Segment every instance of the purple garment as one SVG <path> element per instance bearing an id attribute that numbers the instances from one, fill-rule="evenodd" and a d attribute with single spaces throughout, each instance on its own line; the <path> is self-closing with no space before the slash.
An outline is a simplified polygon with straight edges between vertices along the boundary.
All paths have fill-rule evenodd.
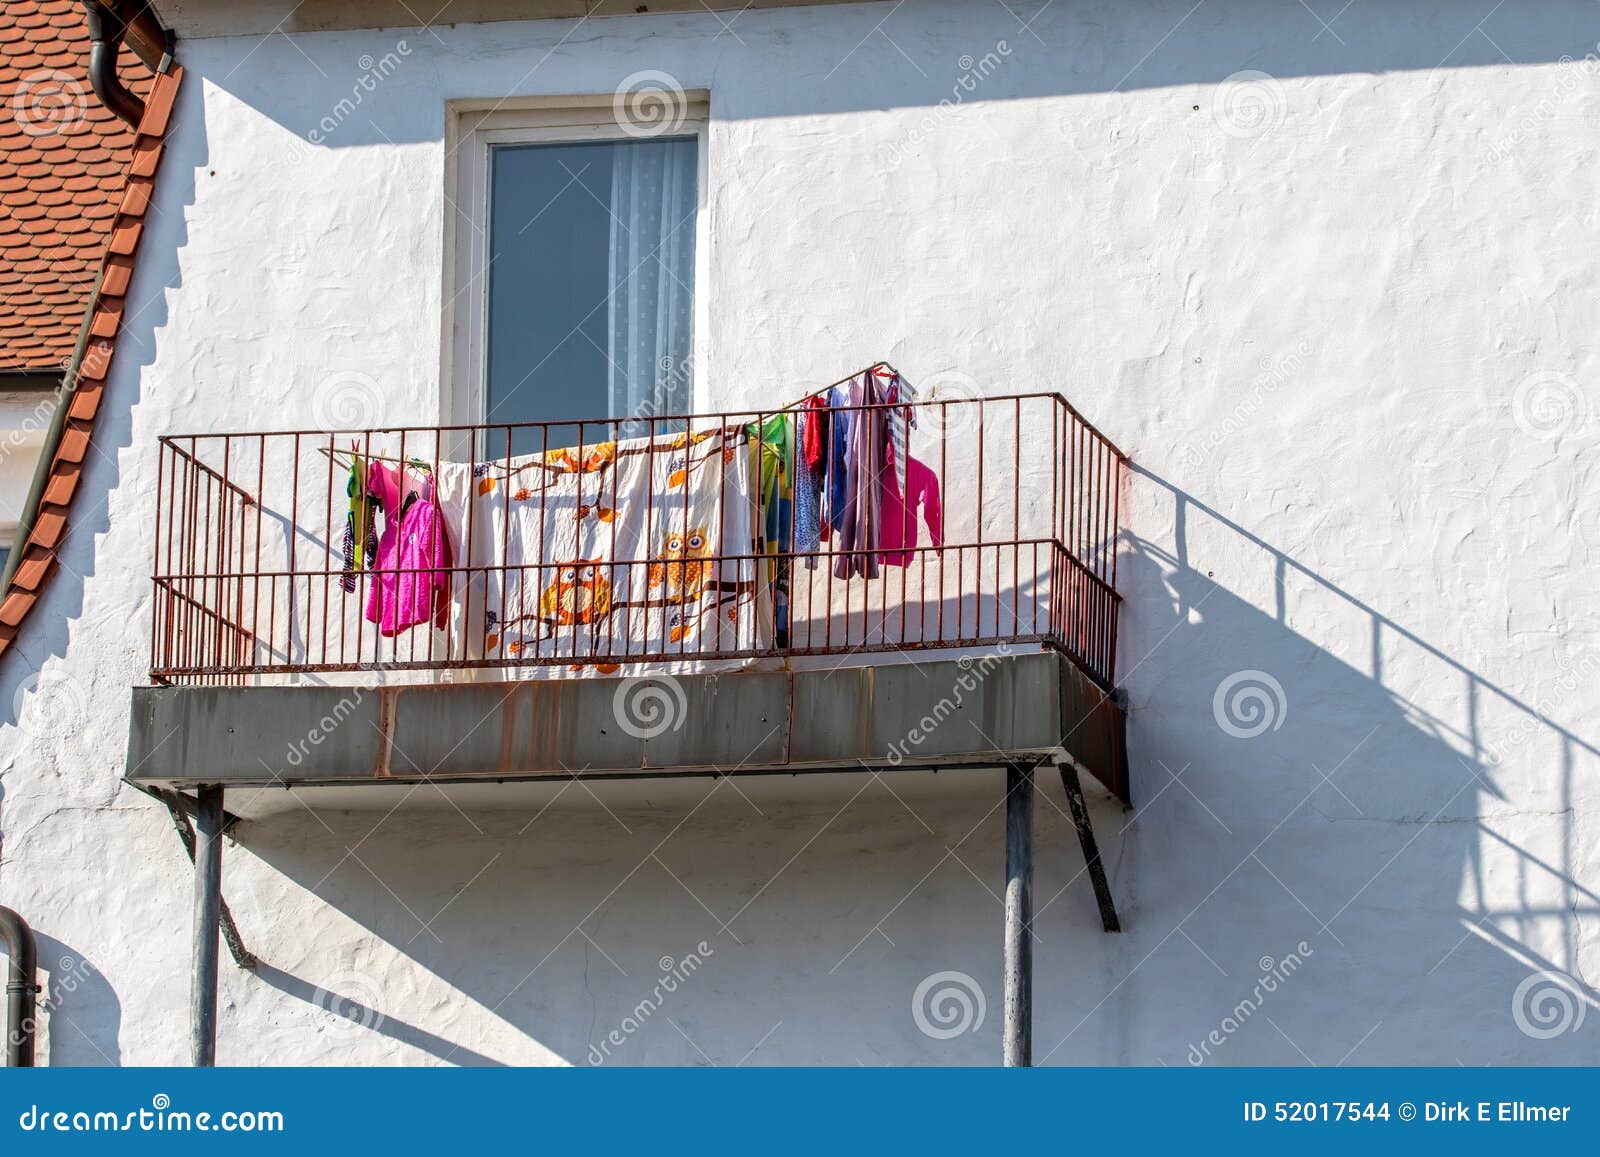
<path id="1" fill-rule="evenodd" d="M 840 554 L 834 565 L 835 578 L 845 579 L 858 574 L 870 579 L 878 575 L 877 547 L 880 527 L 886 429 L 883 409 L 857 409 L 851 414 L 844 466 L 845 472 L 841 509 L 835 523 Z M 848 404 L 856 406 L 879 406 L 885 401 L 881 387 L 869 370 L 846 386 Z"/>
<path id="2" fill-rule="evenodd" d="M 378 624 L 381 635 L 392 636 L 432 619 L 442 628 L 448 605 L 451 558 L 450 545 L 436 499 L 433 478 L 408 467 L 402 472 L 384 463 L 372 463 L 368 471 L 368 493 L 381 502 L 385 526 L 378 545 L 364 612 L 366 620 Z"/>

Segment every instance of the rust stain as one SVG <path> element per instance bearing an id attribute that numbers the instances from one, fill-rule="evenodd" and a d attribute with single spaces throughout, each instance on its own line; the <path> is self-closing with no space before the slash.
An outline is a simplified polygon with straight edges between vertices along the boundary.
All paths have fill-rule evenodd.
<path id="1" fill-rule="evenodd" d="M 378 752 L 373 773 L 375 778 L 388 778 L 392 776 L 391 765 L 392 739 L 395 722 L 398 712 L 398 699 L 404 688 L 398 687 L 380 687 L 379 692 L 379 737 Z"/>

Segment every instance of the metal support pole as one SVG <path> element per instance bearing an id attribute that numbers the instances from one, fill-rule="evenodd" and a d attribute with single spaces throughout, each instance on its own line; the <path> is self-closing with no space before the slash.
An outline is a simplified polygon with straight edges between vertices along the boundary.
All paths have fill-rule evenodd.
<path id="1" fill-rule="evenodd" d="M 244 944 L 225 897 L 219 897 L 221 935 L 236 965 L 244 969 L 254 969 L 258 966 L 259 960 Z M 195 860 L 195 835 L 189 819 L 180 805 L 178 794 L 157 789 L 139 788 L 160 801 L 167 807 L 174 826 L 192 864 Z M 227 819 L 224 812 L 225 829 Z"/>
<path id="2" fill-rule="evenodd" d="M 1103 930 L 1107 932 L 1120 932 L 1120 924 L 1092 827 L 1076 769 L 1068 764 L 1062 764 L 1059 768 L 1070 811 L 1080 842 L 1102 921 Z"/>
<path id="3" fill-rule="evenodd" d="M 1033 825 L 1033 766 L 1029 764 L 1009 764 L 1006 777 L 1006 867 L 1004 957 L 1004 1015 L 1003 1038 L 1004 1065 L 1008 1067 L 1028 1067 L 1032 1065 L 1032 927 Z"/>
<path id="4" fill-rule="evenodd" d="M 218 987 L 222 840 L 224 816 L 222 786 L 201 786 L 197 791 L 193 951 L 193 969 L 191 995 L 191 1063 L 197 1067 L 212 1067 L 215 1063 L 217 993 Z"/>

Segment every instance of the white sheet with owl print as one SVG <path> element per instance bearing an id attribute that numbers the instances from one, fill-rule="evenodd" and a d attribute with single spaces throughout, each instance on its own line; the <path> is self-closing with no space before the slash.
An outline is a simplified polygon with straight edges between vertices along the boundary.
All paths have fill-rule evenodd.
<path id="1" fill-rule="evenodd" d="M 758 502 L 751 459 L 752 443 L 743 427 L 710 427 L 677 434 L 606 442 L 472 464 L 442 463 L 436 488 L 457 559 L 450 620 L 444 644 L 452 658 L 492 662 L 476 678 L 567 678 L 577 673 L 632 674 L 725 670 L 748 664 L 771 647 L 772 619 L 768 565 L 757 550 Z"/>

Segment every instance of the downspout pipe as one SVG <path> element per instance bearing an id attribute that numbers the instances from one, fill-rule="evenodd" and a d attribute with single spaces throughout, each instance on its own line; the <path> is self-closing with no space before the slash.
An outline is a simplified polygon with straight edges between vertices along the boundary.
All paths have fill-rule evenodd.
<path id="1" fill-rule="evenodd" d="M 11 1067 L 34 1067 L 35 996 L 40 990 L 36 982 L 37 960 L 36 941 L 30 928 L 18 913 L 6 907 L 0 907 L 0 939 L 4 942 L 8 956 L 6 1066 Z"/>
<path id="2" fill-rule="evenodd" d="M 88 69 L 93 90 L 102 103 L 124 122 L 136 127 L 142 119 L 145 107 L 143 100 L 122 84 L 117 74 L 117 57 L 128 30 L 128 23 L 124 17 L 125 0 L 115 0 L 113 8 L 108 8 L 99 0 L 82 0 L 91 44 Z"/>

